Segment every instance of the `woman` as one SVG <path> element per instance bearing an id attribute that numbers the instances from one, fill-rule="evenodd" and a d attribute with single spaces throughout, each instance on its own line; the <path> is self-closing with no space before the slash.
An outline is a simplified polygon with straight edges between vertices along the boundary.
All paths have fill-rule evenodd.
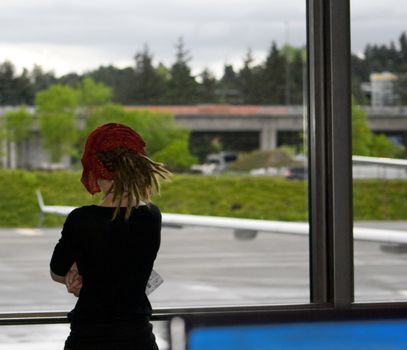
<path id="1" fill-rule="evenodd" d="M 65 350 L 86 349 L 158 349 L 149 319 L 151 315 L 151 306 L 144 291 L 160 245 L 161 214 L 158 208 L 150 202 L 153 188 L 159 193 L 158 177 L 168 178 L 170 174 L 162 165 L 151 160 L 146 156 L 144 140 L 128 126 L 110 123 L 95 129 L 88 137 L 82 159 L 83 171 L 81 181 L 91 194 L 102 191 L 104 195 L 100 204 L 80 207 L 71 212 L 65 221 L 60 239 L 54 250 L 50 265 L 52 278 L 58 282 L 66 284 L 68 291 L 79 297 L 75 307 L 68 315 L 71 325 L 71 332 L 65 343 Z"/>

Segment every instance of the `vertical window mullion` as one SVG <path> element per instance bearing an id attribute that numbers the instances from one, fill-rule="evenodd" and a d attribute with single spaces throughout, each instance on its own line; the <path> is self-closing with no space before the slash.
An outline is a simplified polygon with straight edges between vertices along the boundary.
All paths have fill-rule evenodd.
<path id="1" fill-rule="evenodd" d="M 352 168 L 351 123 L 351 109 L 350 56 L 350 7 L 349 0 L 330 0 L 330 76 L 330 127 L 328 136 L 330 140 L 330 169 L 332 173 L 330 179 L 332 190 L 332 207 L 330 216 L 332 233 L 332 262 L 334 275 L 333 294 L 333 299 L 335 307 L 347 307 L 354 301 L 353 242 Z"/>
<path id="2" fill-rule="evenodd" d="M 348 307 L 353 300 L 353 247 L 351 138 L 350 62 L 350 19 L 348 0 L 307 0 L 308 38 L 308 93 L 309 181 L 310 243 L 310 275 L 311 303 L 330 303 L 337 307 Z"/>
<path id="3" fill-rule="evenodd" d="M 326 227 L 327 209 L 325 200 L 327 171 L 325 142 L 326 138 L 325 117 L 325 74 L 324 69 L 325 65 L 324 54 L 324 24 L 323 1 L 317 0 L 307 0 L 307 30 L 308 38 L 307 42 L 308 54 L 308 140 L 309 148 L 308 152 L 309 162 L 309 210 L 310 232 L 310 289 L 311 303 L 327 303 L 329 299 L 329 290 L 327 256 Z"/>

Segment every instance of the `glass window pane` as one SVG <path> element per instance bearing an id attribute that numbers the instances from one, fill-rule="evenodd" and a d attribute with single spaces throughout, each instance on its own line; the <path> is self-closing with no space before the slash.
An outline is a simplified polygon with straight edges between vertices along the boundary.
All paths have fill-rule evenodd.
<path id="1" fill-rule="evenodd" d="M 357 301 L 405 300 L 407 296 L 407 280 L 405 276 L 407 221 L 407 162 L 406 158 L 407 134 L 407 103 L 405 91 L 407 59 L 406 31 L 404 20 L 407 10 L 406 5 L 396 1 L 367 1 L 358 0 L 352 2 L 352 91 L 354 100 L 352 112 L 353 140 L 353 172 L 355 243 L 355 295 Z"/>
<path id="2" fill-rule="evenodd" d="M 101 195 L 90 197 L 80 183 L 81 157 L 86 135 L 97 126 L 107 122 L 124 122 L 139 131 L 146 139 L 149 156 L 168 165 L 174 174 L 172 182 L 162 184 L 162 194 L 153 199 L 165 214 L 185 214 L 174 223 L 164 214 L 161 248 L 155 266 L 166 282 L 151 296 L 153 307 L 167 307 L 309 303 L 308 207 L 304 91 L 306 85 L 306 1 L 237 1 L 166 2 L 157 0 L 145 2 L 104 2 L 95 9 L 95 4 L 16 2 L 0 5 L 0 28 L 5 41 L 0 44 L 0 77 L 4 83 L 0 88 L 1 161 L 0 197 L 0 312 L 55 310 L 69 310 L 75 303 L 75 298 L 49 279 L 49 260 L 54 246 L 59 238 L 63 217 L 50 214 L 40 216 L 34 190 L 40 189 L 46 205 L 77 206 L 100 203 Z M 253 222 L 221 220 L 216 217 L 257 220 Z M 206 216 L 204 223 L 191 215 Z"/>

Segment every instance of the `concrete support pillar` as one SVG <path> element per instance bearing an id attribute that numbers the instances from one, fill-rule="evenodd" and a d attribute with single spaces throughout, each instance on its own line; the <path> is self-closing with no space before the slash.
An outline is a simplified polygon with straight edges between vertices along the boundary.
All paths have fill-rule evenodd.
<path id="1" fill-rule="evenodd" d="M 269 127 L 265 127 L 261 130 L 260 135 L 260 149 L 263 150 L 271 150 L 277 148 L 277 130 L 273 128 Z"/>
<path id="2" fill-rule="evenodd" d="M 6 167 L 10 169 L 15 169 L 17 166 L 17 156 L 16 147 L 14 142 L 7 142 L 7 148 L 6 146 L 7 152 L 7 163 Z"/>
<path id="3" fill-rule="evenodd" d="M 5 140 L 3 140 L 0 144 L 0 167 L 6 168 L 7 166 L 7 145 Z"/>

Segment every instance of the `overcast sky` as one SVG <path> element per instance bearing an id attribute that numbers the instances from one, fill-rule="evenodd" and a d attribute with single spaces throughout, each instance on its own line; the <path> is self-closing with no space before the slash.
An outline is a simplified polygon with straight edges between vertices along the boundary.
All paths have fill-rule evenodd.
<path id="1" fill-rule="evenodd" d="M 306 44 L 305 29 L 305 0 L 113 0 L 8 0 L 0 1 L 0 62 L 9 59 L 20 69 L 24 67 L 31 69 L 35 62 L 47 70 L 52 70 L 58 75 L 74 71 L 82 73 L 102 65 L 114 64 L 119 67 L 132 66 L 134 54 L 146 43 L 153 54 L 155 64 L 160 61 L 169 66 L 174 61 L 175 45 L 178 37 L 182 36 L 192 56 L 191 65 L 196 75 L 206 66 L 219 75 L 225 62 L 233 65 L 238 69 L 247 50 L 251 48 L 257 61 L 263 59 L 273 39 L 281 46 L 286 42 L 294 46 L 302 46 Z M 367 43 L 387 44 L 392 40 L 396 41 L 402 31 L 407 31 L 407 0 L 352 0 L 352 51 L 361 52 Z"/>

